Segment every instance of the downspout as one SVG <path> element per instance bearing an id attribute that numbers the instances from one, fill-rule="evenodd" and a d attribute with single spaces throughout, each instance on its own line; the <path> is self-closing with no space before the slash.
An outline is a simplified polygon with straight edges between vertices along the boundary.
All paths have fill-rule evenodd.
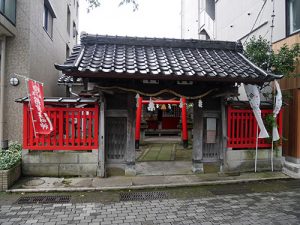
<path id="1" fill-rule="evenodd" d="M 5 84 L 4 86 L 5 70 L 5 66 L 6 48 L 6 37 L 4 36 L 0 38 L 1 42 L 1 59 L 0 82 L 1 80 L 0 87 L 0 150 L 2 147 L 6 147 L 7 146 L 3 146 L 4 142 L 4 136 L 3 132 L 4 128 L 4 93 Z"/>
<path id="2" fill-rule="evenodd" d="M 69 93 L 77 97 L 79 97 L 79 95 L 78 94 L 73 92 L 72 89 L 72 85 L 68 84 L 68 87 Z"/>

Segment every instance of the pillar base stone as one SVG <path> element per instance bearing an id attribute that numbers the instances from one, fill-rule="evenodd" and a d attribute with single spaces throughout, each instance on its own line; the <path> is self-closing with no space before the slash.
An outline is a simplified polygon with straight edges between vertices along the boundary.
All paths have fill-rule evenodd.
<path id="1" fill-rule="evenodd" d="M 203 163 L 200 161 L 193 160 L 192 165 L 192 172 L 195 173 L 204 173 Z"/>
<path id="2" fill-rule="evenodd" d="M 125 168 L 125 176 L 136 176 L 136 170 L 135 163 L 133 162 L 131 163 L 126 163 Z"/>

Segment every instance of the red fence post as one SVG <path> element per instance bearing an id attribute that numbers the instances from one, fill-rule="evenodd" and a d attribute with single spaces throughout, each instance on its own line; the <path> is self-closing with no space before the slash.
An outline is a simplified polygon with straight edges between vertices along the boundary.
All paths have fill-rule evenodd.
<path id="1" fill-rule="evenodd" d="M 87 150 L 98 149 L 98 139 L 99 125 L 98 121 L 99 111 L 99 107 L 97 104 L 91 105 L 87 108 L 65 107 L 46 107 L 46 110 L 53 125 L 53 132 L 48 135 L 42 135 L 38 134 L 35 138 L 32 123 L 32 119 L 30 115 L 29 107 L 28 103 L 24 103 L 23 108 L 23 145 L 24 149 L 35 150 Z"/>
<path id="2" fill-rule="evenodd" d="M 139 97 L 137 100 L 136 116 L 136 120 L 135 135 L 135 149 L 139 149 L 140 133 L 141 118 L 142 114 L 142 97 Z"/>
<path id="3" fill-rule="evenodd" d="M 182 133 L 183 147 L 186 148 L 188 147 L 188 139 L 187 122 L 187 111 L 186 98 L 181 98 L 182 100 Z"/>

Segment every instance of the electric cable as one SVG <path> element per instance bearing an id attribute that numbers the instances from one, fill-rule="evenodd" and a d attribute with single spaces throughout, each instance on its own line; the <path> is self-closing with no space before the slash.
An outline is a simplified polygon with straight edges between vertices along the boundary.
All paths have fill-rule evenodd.
<path id="1" fill-rule="evenodd" d="M 249 33 L 249 34 L 244 42 L 245 43 L 246 43 L 250 35 L 254 29 L 255 26 L 258 20 L 258 19 L 262 12 L 266 4 L 267 0 L 265 0 L 258 14 L 252 27 Z"/>

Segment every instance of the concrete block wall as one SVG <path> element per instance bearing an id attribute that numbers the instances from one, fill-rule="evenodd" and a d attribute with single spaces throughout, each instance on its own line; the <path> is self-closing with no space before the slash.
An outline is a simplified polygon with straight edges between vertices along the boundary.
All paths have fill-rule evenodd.
<path id="1" fill-rule="evenodd" d="M 0 170 L 0 191 L 5 191 L 11 187 L 19 178 L 21 175 L 21 167 L 19 162 L 17 165 L 12 168 L 8 170 Z"/>
<path id="2" fill-rule="evenodd" d="M 255 149 L 247 150 L 236 150 L 228 149 L 225 153 L 225 170 L 230 171 L 249 172 L 254 171 L 255 163 Z M 271 170 L 271 150 L 269 149 L 260 149 L 258 150 L 257 165 L 257 171 L 260 171 Z M 274 164 L 274 170 L 282 170 L 282 150 L 280 147 L 280 149 L 276 151 L 274 149 L 274 156 L 273 154 Z"/>
<path id="3" fill-rule="evenodd" d="M 90 152 L 74 151 L 54 151 L 52 152 L 23 150 L 22 159 L 22 171 L 23 175 L 28 176 L 47 176 L 56 177 L 73 176 L 92 177 L 97 176 L 98 160 L 98 150 L 94 150 Z"/>

